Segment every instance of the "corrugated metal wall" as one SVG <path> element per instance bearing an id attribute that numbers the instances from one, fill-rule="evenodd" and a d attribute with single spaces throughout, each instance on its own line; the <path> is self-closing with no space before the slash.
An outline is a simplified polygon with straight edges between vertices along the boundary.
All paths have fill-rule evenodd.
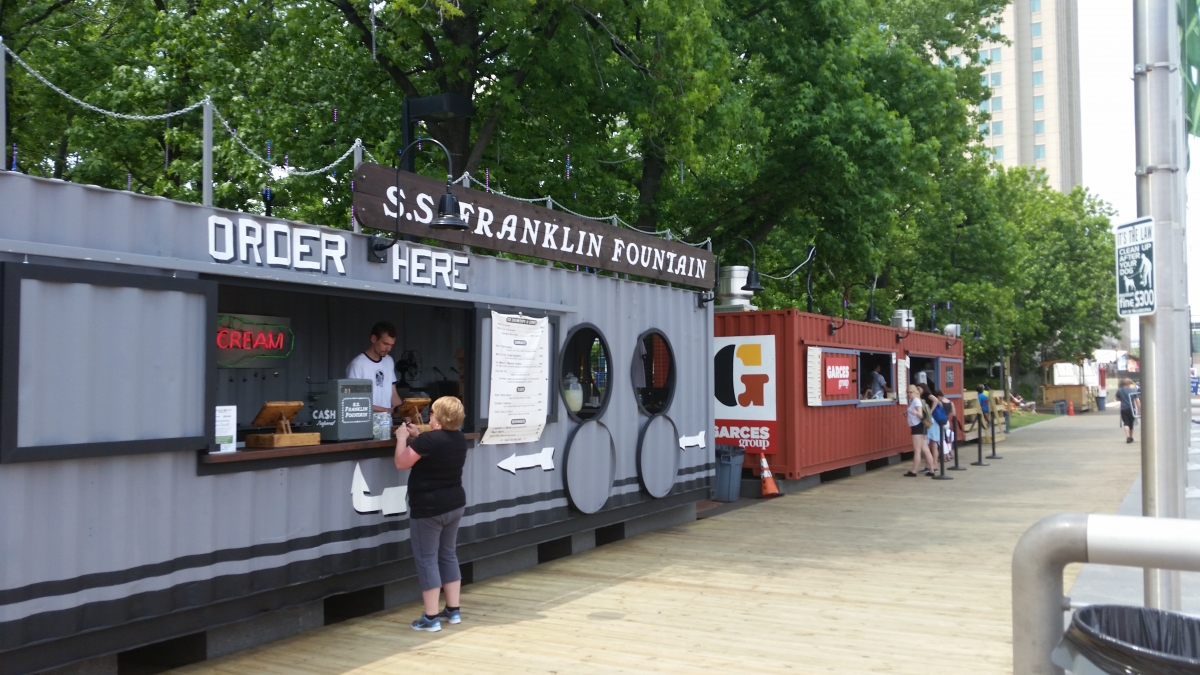
<path id="1" fill-rule="evenodd" d="M 355 513 L 348 493 L 356 463 L 374 494 L 407 481 L 385 458 L 199 477 L 195 452 L 177 452 L 0 465 L 0 660 L 5 650 L 322 578 L 407 557 L 407 518 Z M 471 289 L 521 306 L 536 301 L 574 308 L 561 315 L 560 341 L 575 324 L 588 321 L 601 329 L 612 351 L 612 398 L 601 420 L 610 430 L 617 452 L 607 509 L 654 500 L 638 484 L 636 449 L 639 432 L 648 419 L 637 407 L 629 375 L 637 338 L 651 327 L 663 331 L 675 349 L 677 390 L 668 413 L 682 434 L 694 435 L 711 427 L 711 309 L 697 307 L 695 292 L 475 255 L 466 276 Z M 9 175 L 0 174 L 0 260 L 20 262 L 28 250 L 30 262 L 94 266 L 118 253 L 157 274 L 177 260 L 201 260 L 206 252 L 203 220 L 215 210 L 125 193 Z M 535 445 L 474 447 L 463 475 L 469 502 L 459 542 L 467 543 L 582 516 L 567 507 L 561 452 L 573 425 L 562 414 Z M 294 364 L 333 375 L 362 347 L 366 331 L 379 317 L 371 303 L 338 299 L 304 313 L 264 291 L 221 291 L 222 310 L 320 320 L 333 315 L 346 329 L 293 354 Z M 708 487 L 713 471 L 713 444 L 682 450 L 673 494 Z M 461 338 L 432 307 L 405 317 L 404 334 L 450 343 Z M 272 370 L 265 385 L 238 393 L 225 382 L 220 390 L 251 410 L 263 398 L 300 393 L 301 378 L 293 374 L 278 386 Z M 503 458 L 555 446 L 556 469 L 524 469 L 513 475 L 496 467 Z M 354 265 L 365 265 L 365 243 L 353 236 Z M 395 301 L 423 290 L 396 284 Z M 279 282 L 299 278 L 300 272 L 270 272 Z M 53 219 L 43 212 L 48 200 L 54 202 Z M 320 292 L 310 281 L 297 290 Z M 388 269 L 367 271 L 387 280 Z"/>
<path id="2" fill-rule="evenodd" d="M 850 405 L 809 406 L 805 396 L 807 377 L 806 348 L 810 346 L 861 351 L 895 353 L 899 360 L 911 354 L 962 360 L 962 342 L 958 339 L 948 340 L 944 336 L 853 321 L 790 310 L 757 312 L 715 314 L 715 336 L 722 337 L 749 335 L 776 335 L 777 392 L 779 433 L 783 441 L 783 452 L 768 457 L 772 470 L 786 478 L 799 478 L 911 450 L 911 441 L 902 405 Z M 745 466 L 757 469 L 757 458 L 748 455 Z M 961 394 L 961 377 L 955 388 L 945 392 L 954 396 Z M 830 323 L 838 327 L 835 335 L 830 335 Z M 896 338 L 898 333 L 905 335 L 899 343 Z M 960 418 L 962 405 L 955 405 Z"/>

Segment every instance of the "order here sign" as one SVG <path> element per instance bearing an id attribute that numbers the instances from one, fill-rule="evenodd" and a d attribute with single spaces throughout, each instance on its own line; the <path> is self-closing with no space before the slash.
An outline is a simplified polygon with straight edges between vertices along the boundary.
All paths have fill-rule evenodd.
<path id="1" fill-rule="evenodd" d="M 823 391 L 825 396 L 830 397 L 847 395 L 855 392 L 852 384 L 856 358 L 853 354 L 826 353 L 824 355 L 824 384 Z"/>

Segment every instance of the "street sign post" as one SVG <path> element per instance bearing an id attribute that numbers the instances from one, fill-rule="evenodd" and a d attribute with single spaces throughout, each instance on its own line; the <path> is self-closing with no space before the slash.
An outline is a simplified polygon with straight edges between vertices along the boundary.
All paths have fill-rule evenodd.
<path id="1" fill-rule="evenodd" d="M 1148 217 L 1118 226 L 1116 233 L 1116 262 L 1118 314 L 1123 317 L 1151 315 L 1155 314 L 1154 219 Z"/>

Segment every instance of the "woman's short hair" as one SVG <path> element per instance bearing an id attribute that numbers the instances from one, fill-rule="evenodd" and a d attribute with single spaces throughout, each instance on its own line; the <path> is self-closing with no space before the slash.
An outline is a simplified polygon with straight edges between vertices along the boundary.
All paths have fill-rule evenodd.
<path id="1" fill-rule="evenodd" d="M 449 431 L 454 431 L 459 429 L 463 422 L 465 417 L 465 413 L 463 405 L 458 398 L 450 396 L 444 396 L 434 401 L 431 407 L 433 415 L 436 415 L 443 429 Z"/>

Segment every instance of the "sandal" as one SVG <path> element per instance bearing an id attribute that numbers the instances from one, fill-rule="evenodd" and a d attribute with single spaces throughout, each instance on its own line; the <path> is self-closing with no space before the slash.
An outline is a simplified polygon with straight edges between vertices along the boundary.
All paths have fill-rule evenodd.
<path id="1" fill-rule="evenodd" d="M 904 477 L 917 477 L 918 474 L 915 473 L 911 471 L 904 473 Z"/>

